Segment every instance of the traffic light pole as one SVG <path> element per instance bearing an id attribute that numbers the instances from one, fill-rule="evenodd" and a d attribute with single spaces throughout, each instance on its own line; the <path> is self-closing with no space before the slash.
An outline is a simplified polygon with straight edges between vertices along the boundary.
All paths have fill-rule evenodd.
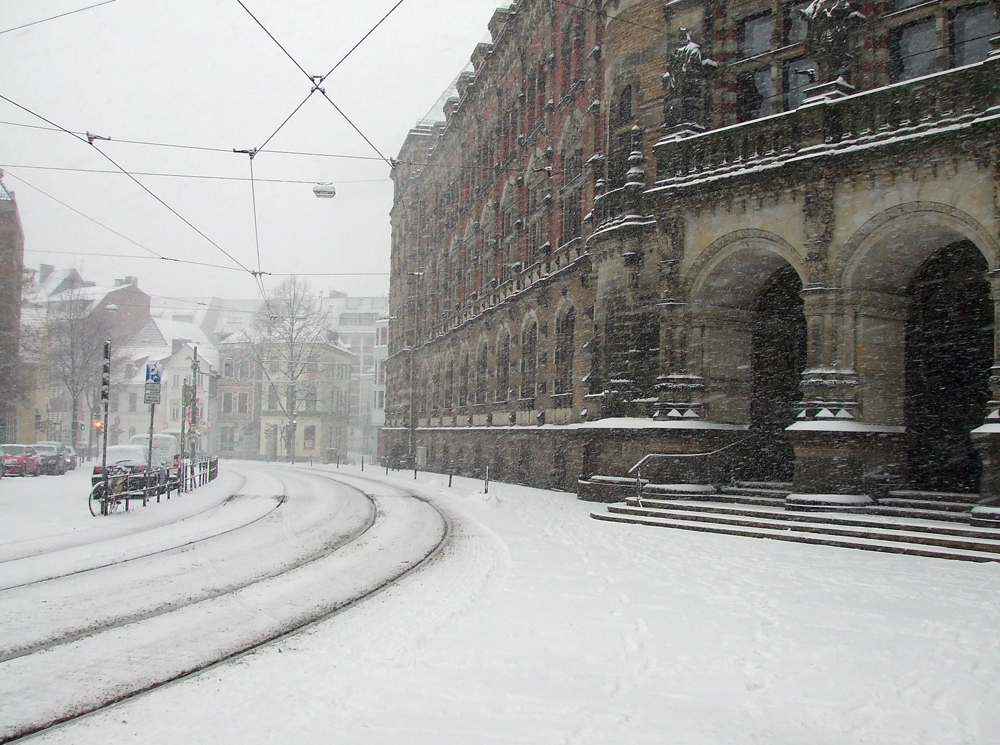
<path id="1" fill-rule="evenodd" d="M 107 443 L 110 391 L 110 372 L 111 340 L 104 342 L 104 354 L 100 394 L 103 402 L 102 451 L 102 478 L 104 494 L 108 494 L 107 449 Z M 106 501 L 101 503 L 106 506 Z"/>

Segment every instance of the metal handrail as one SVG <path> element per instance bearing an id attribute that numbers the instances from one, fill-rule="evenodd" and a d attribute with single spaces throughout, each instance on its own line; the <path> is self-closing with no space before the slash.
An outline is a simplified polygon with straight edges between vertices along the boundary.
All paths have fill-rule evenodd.
<path id="1" fill-rule="evenodd" d="M 702 457 L 706 458 L 721 453 L 738 445 L 745 444 L 756 437 L 751 435 L 712 451 L 700 453 L 652 453 L 645 455 L 642 459 L 629 469 L 628 473 L 631 474 L 641 469 L 644 463 L 651 459 L 684 458 L 698 458 Z"/>

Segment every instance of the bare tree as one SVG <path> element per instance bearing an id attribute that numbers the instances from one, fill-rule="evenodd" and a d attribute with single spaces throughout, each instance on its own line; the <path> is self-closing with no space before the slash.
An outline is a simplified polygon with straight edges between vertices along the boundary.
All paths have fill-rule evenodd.
<path id="1" fill-rule="evenodd" d="M 316 364 L 316 344 L 328 342 L 330 331 L 327 317 L 322 311 L 319 300 L 307 282 L 292 276 L 281 283 L 264 302 L 254 317 L 248 336 L 249 346 L 257 364 L 263 372 L 266 391 L 275 390 L 279 407 L 286 419 L 285 431 L 286 451 L 293 461 L 297 408 L 310 394 L 302 383 L 311 366 Z"/>
<path id="2" fill-rule="evenodd" d="M 71 411 L 72 446 L 77 447 L 80 427 L 80 413 L 81 403 L 87 400 L 87 393 L 95 390 L 99 382 L 104 340 L 108 338 L 109 330 L 107 320 L 103 314 L 93 312 L 93 301 L 82 287 L 65 291 L 49 301 L 46 323 L 50 366 L 53 382 L 63 389 L 67 395 Z"/>

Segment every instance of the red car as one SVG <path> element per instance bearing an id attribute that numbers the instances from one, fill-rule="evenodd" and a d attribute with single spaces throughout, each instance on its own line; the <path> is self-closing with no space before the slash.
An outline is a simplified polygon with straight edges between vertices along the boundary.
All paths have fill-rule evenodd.
<path id="1" fill-rule="evenodd" d="M 5 475 L 27 475 L 38 476 L 40 471 L 40 458 L 33 447 L 21 444 L 5 444 L 0 447 L 0 451 L 3 455 L 3 463 Z"/>

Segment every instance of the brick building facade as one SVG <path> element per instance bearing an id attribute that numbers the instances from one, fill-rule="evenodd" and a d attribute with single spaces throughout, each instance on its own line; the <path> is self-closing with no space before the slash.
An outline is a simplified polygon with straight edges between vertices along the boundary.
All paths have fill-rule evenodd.
<path id="1" fill-rule="evenodd" d="M 14 195 L 0 181 L 0 393 L 0 443 L 17 437 L 16 409 L 19 386 L 17 381 L 19 352 L 24 240 L 23 231 Z"/>
<path id="2" fill-rule="evenodd" d="M 1000 378 L 990 373 L 996 353 L 994 313 L 1000 287 L 998 121 L 1000 57 L 990 56 L 990 39 L 1000 32 L 993 4 L 955 0 L 928 2 L 618 0 L 575 3 L 523 0 L 493 15 L 491 43 L 478 46 L 441 123 L 412 129 L 395 166 L 386 453 L 472 473 L 576 490 L 578 474 L 624 475 L 646 455 L 649 474 L 672 481 L 791 481 L 798 493 L 870 494 L 894 485 L 996 493 Z"/>

